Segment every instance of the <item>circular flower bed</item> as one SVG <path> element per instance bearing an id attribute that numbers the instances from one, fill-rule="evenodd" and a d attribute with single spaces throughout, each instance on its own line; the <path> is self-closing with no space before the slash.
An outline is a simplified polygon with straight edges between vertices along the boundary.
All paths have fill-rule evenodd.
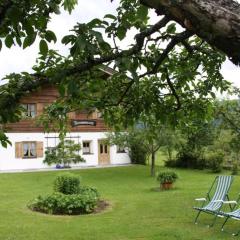
<path id="1" fill-rule="evenodd" d="M 105 202 L 100 200 L 100 196 L 98 192 L 95 188 L 84 186 L 80 186 L 80 181 L 78 177 L 72 174 L 66 173 L 68 174 L 63 174 L 57 177 L 54 183 L 54 188 L 55 192 L 51 194 L 44 196 L 39 196 L 28 204 L 28 206 L 31 210 L 49 214 L 68 215 L 87 214 L 95 212 L 96 209 L 105 209 L 107 205 Z"/>

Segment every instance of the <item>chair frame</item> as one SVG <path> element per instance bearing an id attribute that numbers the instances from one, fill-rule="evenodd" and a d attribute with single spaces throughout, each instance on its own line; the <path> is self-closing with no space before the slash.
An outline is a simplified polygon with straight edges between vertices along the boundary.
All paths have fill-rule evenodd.
<path id="1" fill-rule="evenodd" d="M 224 231 L 224 227 L 228 220 L 231 219 L 240 220 L 240 214 L 239 217 L 237 217 L 231 214 L 238 209 L 235 208 L 239 205 L 240 197 L 240 193 L 236 201 L 224 201 L 223 204 L 227 204 L 230 203 L 234 204 L 234 207 L 233 207 L 231 212 L 222 212 L 222 210 L 219 214 L 219 215 L 224 217 L 226 218 L 222 225 L 221 230 Z M 236 233 L 231 234 L 234 236 L 238 236 L 240 234 L 240 230 Z"/>
<path id="2" fill-rule="evenodd" d="M 197 221 L 202 211 L 203 212 L 213 214 L 214 216 L 212 224 L 209 225 L 209 227 L 211 227 L 215 224 L 217 217 L 219 214 L 220 210 L 222 207 L 224 200 L 229 200 L 228 192 L 229 192 L 231 185 L 233 181 L 233 176 L 227 176 L 231 178 L 231 180 L 229 186 L 224 195 L 223 199 L 217 199 L 215 200 L 211 199 L 210 194 L 212 192 L 213 188 L 218 182 L 220 176 L 217 176 L 214 180 L 209 190 L 206 195 L 206 198 L 196 199 L 195 200 L 199 201 L 203 201 L 203 203 L 201 207 L 194 207 L 195 210 L 198 210 L 197 216 L 195 218 L 194 222 L 195 224 L 199 223 Z M 204 206 L 206 206 L 211 203 L 216 203 L 219 202 L 219 207 L 215 210 L 208 209 L 204 209 Z M 229 205 L 231 210 L 232 210 L 232 207 L 230 203 Z M 214 193 L 214 195 L 216 194 L 217 188 Z M 205 202 L 208 201 L 207 203 Z"/>

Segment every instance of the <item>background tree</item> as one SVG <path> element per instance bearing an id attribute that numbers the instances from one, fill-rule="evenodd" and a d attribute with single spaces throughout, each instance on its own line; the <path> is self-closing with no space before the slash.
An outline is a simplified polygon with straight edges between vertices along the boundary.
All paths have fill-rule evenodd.
<path id="1" fill-rule="evenodd" d="M 209 152 L 209 147 L 213 144 L 219 133 L 218 129 L 214 121 L 207 122 L 199 120 L 194 121 L 190 122 L 186 125 L 181 127 L 181 131 L 182 139 L 179 145 L 178 152 L 176 158 L 176 162 L 173 162 L 172 164 L 178 167 L 191 168 L 197 168 L 202 169 L 208 167 L 207 156 L 206 156 Z M 168 165 L 172 165 L 169 161 Z"/>
<path id="2" fill-rule="evenodd" d="M 228 140 L 229 146 L 231 150 L 231 156 L 233 163 L 235 160 L 238 165 L 240 161 L 240 108 L 240 103 L 239 99 L 234 99 L 236 100 L 227 100 L 219 102 L 217 106 L 217 110 L 216 115 L 218 119 L 218 120 L 221 124 L 222 129 L 229 132 L 230 130 L 230 136 Z M 239 93 L 239 89 L 235 89 L 235 93 Z"/>
<path id="3" fill-rule="evenodd" d="M 135 126 L 126 130 L 126 132 L 109 134 L 108 138 L 111 144 L 116 144 L 120 146 L 127 147 L 130 152 L 130 156 L 134 162 L 136 162 L 145 163 L 146 159 L 144 156 L 138 156 L 138 154 L 144 155 L 144 153 L 150 158 L 150 162 L 151 170 L 150 169 L 151 176 L 155 176 L 156 155 L 160 148 L 165 146 L 170 143 L 170 139 L 168 139 L 169 135 L 169 130 L 168 126 L 163 124 L 150 116 L 146 116 L 141 118 L 141 122 Z"/>

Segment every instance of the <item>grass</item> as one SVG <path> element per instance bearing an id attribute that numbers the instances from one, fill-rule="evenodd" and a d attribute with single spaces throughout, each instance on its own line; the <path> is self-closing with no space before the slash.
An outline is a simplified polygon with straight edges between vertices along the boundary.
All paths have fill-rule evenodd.
<path id="1" fill-rule="evenodd" d="M 74 216 L 51 216 L 34 212 L 27 209 L 26 204 L 32 199 L 40 194 L 50 193 L 52 190 L 52 183 L 58 172 L 19 173 L 9 174 L 0 174 L 0 184 L 1 188 L 0 195 L 0 240 L 43 240 L 47 239 L 56 240 L 127 240 L 131 239 L 140 240 L 178 239 L 209 240 L 234 239 L 230 234 L 240 228 L 238 221 L 230 221 L 226 226 L 226 232 L 221 232 L 220 229 L 223 219 L 218 219 L 214 228 L 208 228 L 205 226 L 211 222 L 212 216 L 204 214 L 200 218 L 200 223 L 194 226 L 193 222 L 196 212 L 193 211 L 192 207 L 194 203 L 193 199 L 197 197 L 203 197 L 216 175 L 203 171 L 181 170 L 176 170 L 180 178 L 175 185 L 175 189 L 168 191 L 154 191 L 158 186 L 157 182 L 149 176 L 149 171 L 148 167 L 142 166 L 125 167 L 100 169 L 76 170 L 73 172 L 81 176 L 83 184 L 97 187 L 101 193 L 103 198 L 111 202 L 112 207 L 105 212 L 96 215 Z M 239 190 L 240 179 L 236 176 L 230 196 L 235 197 Z"/>

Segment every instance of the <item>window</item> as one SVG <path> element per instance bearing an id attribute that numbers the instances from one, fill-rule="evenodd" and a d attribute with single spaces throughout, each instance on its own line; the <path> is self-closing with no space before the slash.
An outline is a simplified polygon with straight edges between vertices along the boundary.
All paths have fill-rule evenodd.
<path id="1" fill-rule="evenodd" d="M 125 153 L 126 152 L 124 147 L 120 146 L 117 146 L 117 153 Z"/>
<path id="2" fill-rule="evenodd" d="M 44 154 L 43 153 L 44 145 L 43 147 L 43 142 L 28 141 L 25 141 L 21 142 L 15 142 L 15 158 L 42 158 Z"/>
<path id="3" fill-rule="evenodd" d="M 36 142 L 24 142 L 23 145 L 23 158 L 33 158 L 37 157 L 36 152 Z"/>
<path id="4" fill-rule="evenodd" d="M 33 118 L 36 116 L 36 104 L 22 104 L 22 105 L 25 110 L 24 115 L 26 116 L 24 117 Z"/>
<path id="5" fill-rule="evenodd" d="M 83 154 L 91 154 L 91 142 L 89 141 L 83 141 Z"/>
<path id="6" fill-rule="evenodd" d="M 106 144 L 102 144 L 101 142 L 100 147 L 100 154 L 107 154 L 108 152 L 108 145 Z"/>

